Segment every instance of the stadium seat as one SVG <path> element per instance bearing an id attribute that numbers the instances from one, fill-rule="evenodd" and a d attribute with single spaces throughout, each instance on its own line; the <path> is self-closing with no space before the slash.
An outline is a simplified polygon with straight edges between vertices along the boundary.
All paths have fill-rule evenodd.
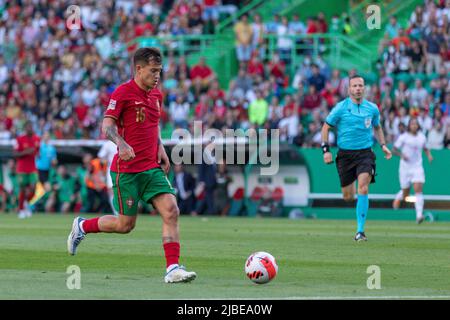
<path id="1" fill-rule="evenodd" d="M 273 190 L 272 195 L 272 199 L 274 203 L 274 210 L 273 215 L 276 216 L 281 216 L 283 211 L 283 205 L 284 191 L 281 187 L 277 187 Z"/>
<path id="2" fill-rule="evenodd" d="M 253 217 L 258 213 L 258 209 L 265 191 L 262 187 L 256 186 L 253 191 L 248 202 L 247 213 L 248 216 Z"/>
<path id="3" fill-rule="evenodd" d="M 279 202 L 283 200 L 284 195 L 284 191 L 281 187 L 277 187 L 273 190 L 272 195 L 272 199 L 275 201 Z"/>
<path id="4" fill-rule="evenodd" d="M 244 202 L 244 188 L 241 187 L 237 189 L 233 195 L 230 208 L 228 214 L 230 216 L 239 216 L 243 208 Z"/>

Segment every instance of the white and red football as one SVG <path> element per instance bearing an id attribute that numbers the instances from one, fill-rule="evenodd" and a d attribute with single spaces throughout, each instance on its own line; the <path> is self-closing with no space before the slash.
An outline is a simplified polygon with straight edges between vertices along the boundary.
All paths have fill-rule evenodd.
<path id="1" fill-rule="evenodd" d="M 255 283 L 262 284 L 270 282 L 277 274 L 278 270 L 278 266 L 274 257 L 270 254 L 266 252 L 255 252 L 250 255 L 246 261 L 245 266 L 245 272 L 248 278 Z"/>

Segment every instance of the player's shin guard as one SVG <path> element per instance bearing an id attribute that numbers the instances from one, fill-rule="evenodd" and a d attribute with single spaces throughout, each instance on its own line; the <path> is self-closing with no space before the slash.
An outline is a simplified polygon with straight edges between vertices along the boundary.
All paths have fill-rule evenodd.
<path id="1" fill-rule="evenodd" d="M 356 211 L 357 215 L 357 232 L 364 232 L 364 228 L 367 215 L 369 206 L 368 195 L 366 194 L 364 195 L 358 194 L 357 199 Z"/>
<path id="2" fill-rule="evenodd" d="M 416 217 L 417 219 L 421 219 L 423 216 L 423 212 L 424 202 L 423 193 L 417 193 L 415 194 L 416 198 L 415 207 L 416 213 Z"/>

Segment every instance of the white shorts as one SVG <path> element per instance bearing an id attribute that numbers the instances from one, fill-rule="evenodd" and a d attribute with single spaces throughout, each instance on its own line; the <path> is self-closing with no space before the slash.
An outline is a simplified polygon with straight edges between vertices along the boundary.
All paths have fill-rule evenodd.
<path id="1" fill-rule="evenodd" d="M 425 177 L 424 170 L 422 166 L 414 167 L 408 167 L 400 166 L 399 173 L 399 175 L 400 185 L 402 189 L 406 189 L 410 187 L 412 185 L 410 184 L 419 183 L 425 183 Z"/>

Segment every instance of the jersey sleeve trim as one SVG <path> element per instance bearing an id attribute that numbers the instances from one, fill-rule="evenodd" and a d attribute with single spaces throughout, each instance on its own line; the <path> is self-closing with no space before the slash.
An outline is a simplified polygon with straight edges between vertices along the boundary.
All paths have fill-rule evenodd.
<path id="1" fill-rule="evenodd" d="M 103 116 L 105 117 L 103 118 L 111 118 L 117 121 L 118 119 L 118 118 L 112 115 L 107 114 Z"/>

